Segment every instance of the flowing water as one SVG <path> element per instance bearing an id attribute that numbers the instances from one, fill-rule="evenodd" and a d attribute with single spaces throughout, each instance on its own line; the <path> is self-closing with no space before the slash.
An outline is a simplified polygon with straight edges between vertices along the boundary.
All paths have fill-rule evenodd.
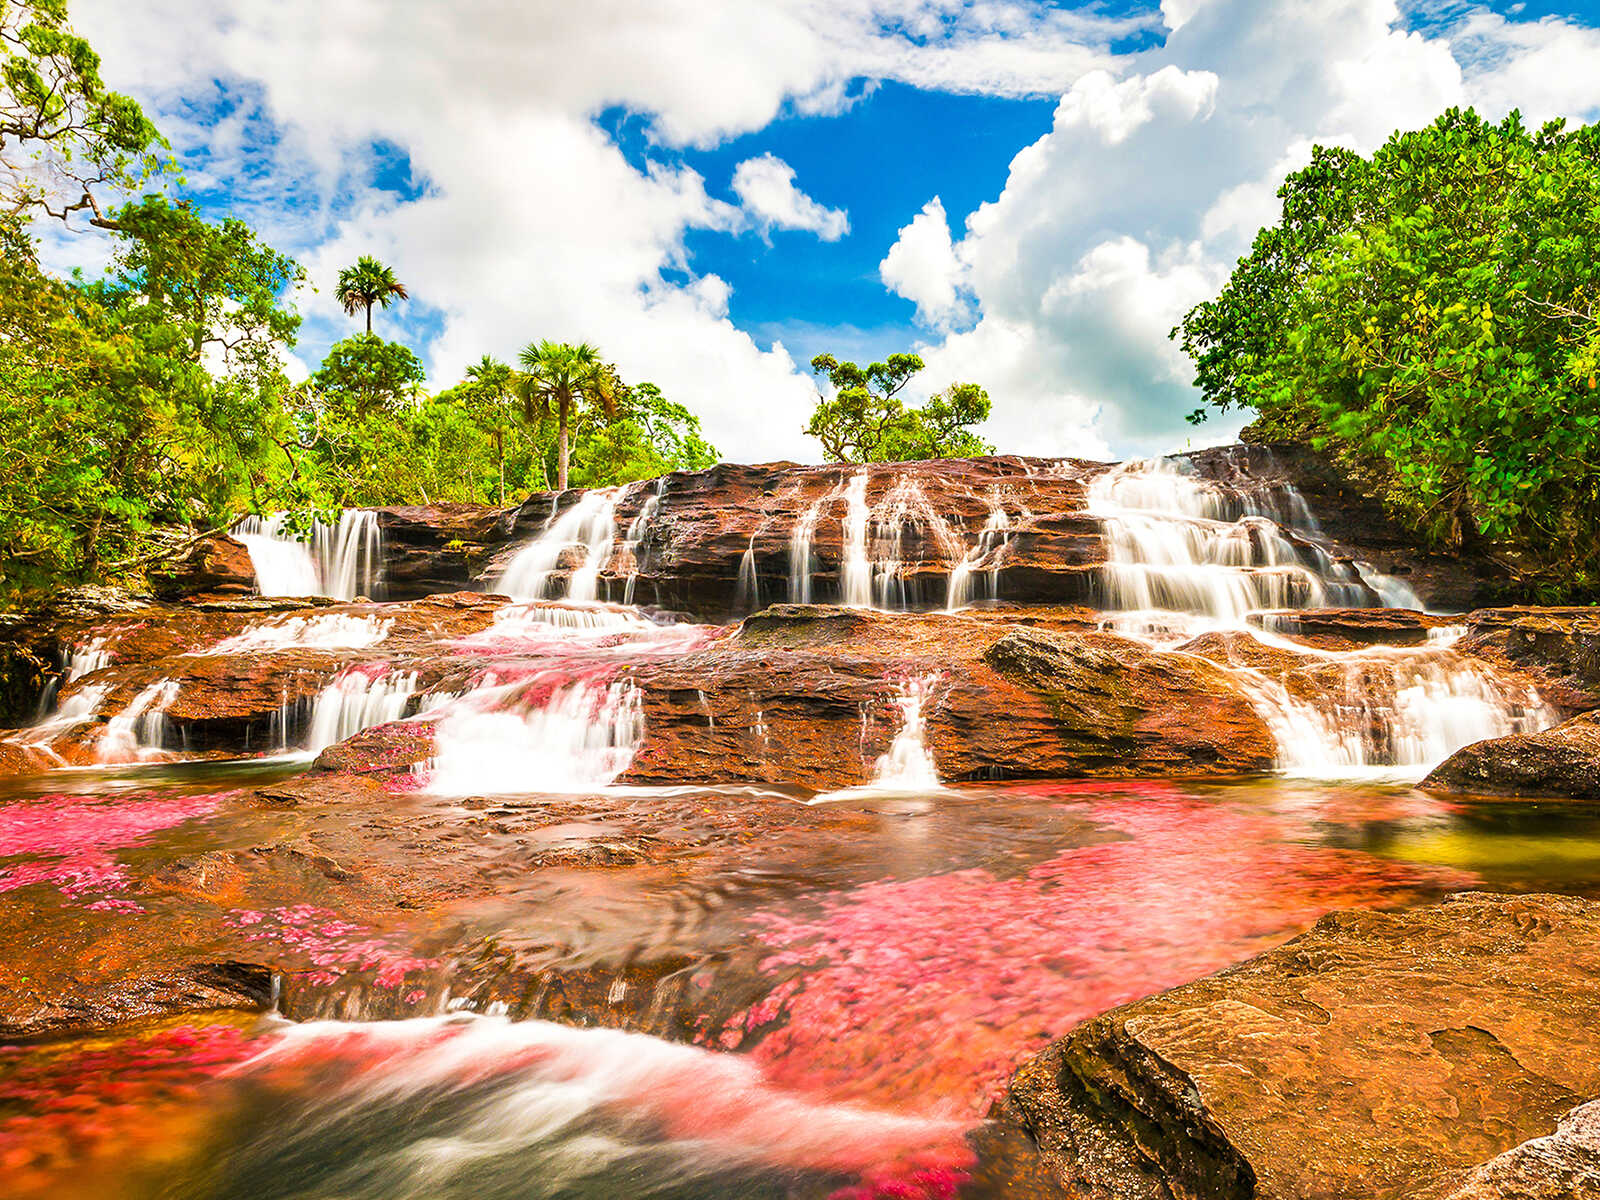
<path id="1" fill-rule="evenodd" d="M 280 761 L 174 762 L 171 679 L 114 692 L 117 661 L 101 640 L 67 654 L 67 696 L 16 737 L 40 752 L 100 719 L 99 766 L 0 781 L 0 940 L 15 952 L 0 981 L 21 988 L 67 954 L 86 977 L 124 947 L 181 946 L 210 960 L 272 963 L 272 1012 L 144 1021 L 108 1033 L 0 1046 L 0 1156 L 8 1194 L 111 1200 L 169 1197 L 357 1198 L 670 1197 L 686 1200 L 934 1200 L 986 1196 L 967 1138 L 1016 1066 L 1083 1018 L 1229 965 L 1299 933 L 1333 908 L 1417 905 L 1463 887 L 1600 895 L 1600 805 L 1448 803 L 1406 782 L 1467 741 L 1545 727 L 1558 716 L 1544 698 L 1456 651 L 1447 625 L 1416 646 L 1331 649 L 1284 636 L 1284 609 L 1415 604 L 1405 582 L 1343 557 L 1292 488 L 1227 488 L 1161 461 L 1124 465 L 1090 485 L 1110 559 L 1100 575 L 1105 625 L 1162 649 L 1217 654 L 1279 740 L 1279 774 L 1213 785 L 1155 780 L 980 785 L 943 783 L 928 727 L 960 681 L 953 672 L 889 676 L 861 720 L 892 731 L 867 786 L 817 795 L 790 786 L 617 786 L 640 752 L 648 718 L 628 668 L 690 656 L 724 634 L 600 598 L 602 571 L 622 574 L 630 599 L 662 494 L 658 487 L 619 532 L 620 489 L 584 493 L 514 555 L 497 587 L 514 599 L 420 668 L 382 612 L 263 619 L 196 658 L 345 654 L 280 724 Z M 789 534 L 789 598 L 817 599 L 819 528 L 840 521 L 839 599 L 865 608 L 914 608 L 913 546 L 935 546 L 949 568 L 944 608 L 992 597 L 1024 509 L 994 493 L 964 534 L 907 478 L 874 492 L 860 470 L 806 506 Z M 329 561 L 267 526 L 244 530 L 263 588 L 369 591 L 379 575 L 355 518 Z M 398 719 L 427 748 L 425 760 L 394 778 L 305 776 L 307 756 Z M 692 674 L 679 706 L 696 736 L 727 732 Z M 761 603 L 753 535 L 738 574 L 743 604 Z M 747 741 L 753 765 L 775 752 L 760 710 Z M 378 889 L 360 873 L 374 861 L 400 865 Z"/>
<path id="2" fill-rule="evenodd" d="M 278 513 L 264 518 L 250 515 L 235 523 L 230 534 L 246 546 L 255 569 L 258 592 L 264 596 L 327 596 L 348 601 L 363 596 L 381 599 L 382 537 L 375 511 L 346 508 L 332 526 L 316 518 L 311 525 L 308 539 L 297 536 L 288 526 L 288 514 Z"/>

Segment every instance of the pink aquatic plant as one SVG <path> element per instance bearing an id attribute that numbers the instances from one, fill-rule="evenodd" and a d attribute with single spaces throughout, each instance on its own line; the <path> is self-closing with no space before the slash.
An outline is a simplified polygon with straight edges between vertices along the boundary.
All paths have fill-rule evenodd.
<path id="1" fill-rule="evenodd" d="M 28 856 L 29 860 L 0 869 L 0 893 L 37 884 L 55 887 L 62 895 L 98 911 L 143 911 L 136 902 L 107 895 L 128 890 L 131 880 L 112 852 L 146 844 L 155 833 L 212 815 L 222 798 L 221 793 L 160 799 L 124 796 L 109 800 L 56 794 L 0 807 L 0 858 Z"/>
<path id="2" fill-rule="evenodd" d="M 885 880 L 826 897 L 818 910 L 769 912 L 758 918 L 758 937 L 772 951 L 761 967 L 781 980 L 765 999 L 714 1029 L 702 1030 L 701 1041 L 727 1049 L 747 1049 L 780 1083 L 878 1102 L 899 1101 L 934 1114 L 980 1116 L 1019 1063 L 1080 1021 L 1107 1009 L 1205 975 L 1294 936 L 1332 908 L 1400 903 L 1419 892 L 1471 882 L 1458 875 L 1295 841 L 1293 820 L 1264 810 L 1187 797 L 1163 786 L 1135 790 L 1120 785 L 1115 799 L 1088 788 L 1081 795 L 1091 817 L 1127 837 L 1070 849 L 1011 878 L 976 868 L 909 880 Z"/>
<path id="3" fill-rule="evenodd" d="M 441 965 L 440 960 L 412 955 L 397 938 L 374 933 L 369 927 L 340 919 L 334 912 L 303 903 L 264 911 L 235 910 L 226 915 L 223 922 L 242 932 L 245 942 L 270 944 L 306 960 L 315 969 L 304 976 L 305 981 L 317 985 L 330 985 L 346 974 L 372 971 L 378 986 L 397 989 L 412 972 L 435 969 Z M 408 1002 L 417 1002 L 425 994 L 414 991 L 407 994 Z"/>

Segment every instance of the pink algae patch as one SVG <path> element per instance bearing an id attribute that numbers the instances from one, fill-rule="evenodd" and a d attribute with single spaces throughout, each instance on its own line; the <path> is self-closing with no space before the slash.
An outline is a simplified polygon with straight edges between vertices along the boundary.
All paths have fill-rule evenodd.
<path id="1" fill-rule="evenodd" d="M 0 869 L 0 894 L 38 883 L 53 887 L 66 897 L 97 911 L 144 911 L 135 901 L 113 895 L 127 890 L 132 882 L 112 852 L 148 843 L 153 834 L 213 814 L 222 797 L 214 794 L 162 799 L 123 798 L 104 800 L 72 796 L 48 796 L 0 807 L 0 858 L 30 856 L 30 860 Z"/>
<path id="2" fill-rule="evenodd" d="M 62 1196 L 66 1173 L 87 1186 L 97 1172 L 117 1181 L 125 1179 L 130 1155 L 135 1160 L 148 1146 L 169 1144 L 207 1111 L 196 1103 L 206 1082 L 252 1054 L 256 1048 L 240 1030 L 229 1025 L 180 1026 L 158 1032 L 56 1048 L 0 1047 L 0 1143 L 0 1174 L 6 1194 Z"/>
<path id="3" fill-rule="evenodd" d="M 746 1046 L 778 1083 L 946 1115 L 980 1117 L 1018 1064 L 1079 1022 L 1120 1004 L 1190 981 L 1289 939 L 1332 909 L 1400 903 L 1436 889 L 1472 882 L 1458 874 L 1388 862 L 1358 853 L 1291 842 L 1293 821 L 1271 813 L 1186 798 L 1128 799 L 1089 800 L 1089 816 L 1128 835 L 1128 840 L 1071 849 L 1013 879 L 976 869 L 910 880 L 878 882 L 826 898 L 818 915 L 762 914 L 758 938 L 773 951 L 761 968 L 785 978 L 765 1000 L 702 1037 L 726 1050 Z"/>
<path id="4" fill-rule="evenodd" d="M 348 973 L 375 972 L 375 984 L 387 988 L 398 988 L 412 972 L 439 968 L 441 960 L 414 956 L 396 938 L 374 933 L 369 927 L 342 920 L 334 912 L 309 905 L 297 905 L 261 911 L 235 910 L 224 918 L 225 923 L 242 932 L 245 942 L 270 944 L 306 960 L 314 969 L 303 977 L 306 982 L 317 985 L 330 985 Z M 408 1002 L 415 1002 L 425 994 L 414 990 L 406 995 Z"/>

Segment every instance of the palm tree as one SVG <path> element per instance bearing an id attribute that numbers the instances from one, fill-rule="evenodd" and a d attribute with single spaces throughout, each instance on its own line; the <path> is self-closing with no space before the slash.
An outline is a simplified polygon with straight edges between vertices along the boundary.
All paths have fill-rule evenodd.
<path id="1" fill-rule="evenodd" d="M 569 422 L 576 405 L 585 402 L 598 405 L 608 416 L 614 414 L 620 387 L 615 369 L 602 360 L 597 349 L 586 342 L 575 345 L 544 340 L 524 347 L 519 360 L 524 370 L 517 380 L 517 393 L 523 401 L 524 416 L 531 424 L 538 414 L 556 413 L 558 428 L 558 491 L 567 491 L 569 459 Z"/>
<path id="2" fill-rule="evenodd" d="M 479 387 L 492 417 L 491 429 L 496 448 L 499 473 L 499 504 L 505 505 L 505 458 L 504 445 L 506 418 L 505 403 L 513 383 L 513 373 L 511 367 L 486 354 L 479 363 L 468 367 L 465 375 Z"/>
<path id="3" fill-rule="evenodd" d="M 366 333 L 372 333 L 372 310 L 374 303 L 386 309 L 392 299 L 408 299 L 408 290 L 396 277 L 392 269 L 371 255 L 362 255 L 353 267 L 346 268 L 340 272 L 335 296 L 348 315 L 353 316 L 364 307 L 366 316 Z"/>

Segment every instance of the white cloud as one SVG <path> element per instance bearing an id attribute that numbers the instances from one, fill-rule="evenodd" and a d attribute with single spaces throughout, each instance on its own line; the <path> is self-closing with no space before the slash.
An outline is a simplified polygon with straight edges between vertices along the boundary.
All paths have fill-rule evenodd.
<path id="1" fill-rule="evenodd" d="M 962 296 L 963 268 L 955 253 L 946 212 L 939 197 L 935 196 L 910 223 L 899 230 L 898 238 L 880 265 L 880 277 L 888 289 L 916 304 L 918 322 L 933 328 L 945 329 L 958 322 L 967 311 Z"/>
<path id="2" fill-rule="evenodd" d="M 768 153 L 738 163 L 730 184 L 752 222 L 765 235 L 776 229 L 814 232 L 823 241 L 836 241 L 849 232 L 848 214 L 842 209 L 831 209 L 819 203 L 795 186 L 795 170 L 781 159 Z"/>

